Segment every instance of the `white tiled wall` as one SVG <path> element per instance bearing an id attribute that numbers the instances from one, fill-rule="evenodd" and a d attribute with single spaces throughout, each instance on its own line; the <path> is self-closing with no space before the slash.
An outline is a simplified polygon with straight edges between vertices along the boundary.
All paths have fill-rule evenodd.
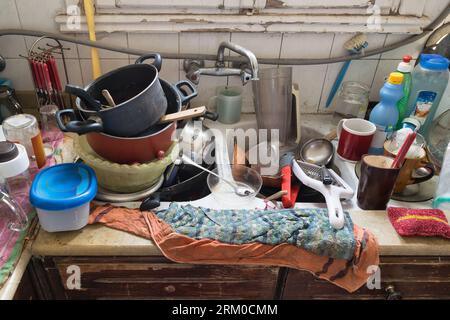
<path id="1" fill-rule="evenodd" d="M 97 34 L 98 42 L 157 52 L 215 54 L 221 41 L 233 41 L 253 51 L 258 58 L 324 58 L 340 56 L 348 54 L 342 45 L 353 35 L 335 33 L 237 33 L 233 32 L 207 33 L 184 32 L 180 33 L 148 34 L 139 33 L 134 34 L 124 33 Z M 54 15 L 64 10 L 66 0 L 2 0 L 0 6 L 0 28 L 21 28 L 57 32 L 57 27 L 54 21 Z M 299 84 L 302 112 L 329 112 L 324 107 L 327 97 L 342 63 L 332 64 L 293 66 L 293 81 Z M 380 55 L 352 61 L 344 80 L 361 81 L 372 87 L 370 97 L 373 101 L 378 99 L 378 92 L 387 74 L 395 69 L 403 55 L 408 54 L 416 58 L 424 44 L 424 40 Z M 0 40 L 0 52 L 7 60 L 7 68 L 0 76 L 12 79 L 15 87 L 19 90 L 32 90 L 33 86 L 27 63 L 19 54 L 25 54 L 35 40 L 33 37 L 3 36 Z M 68 48 L 66 52 L 69 82 L 78 85 L 87 85 L 92 79 L 90 55 L 90 48 L 80 45 L 63 43 Z M 194 105 L 208 104 L 215 93 L 216 86 L 231 85 L 241 85 L 239 77 L 210 77 L 204 76 L 200 80 L 198 97 L 193 101 Z M 136 56 L 103 50 L 99 50 L 103 72 L 134 62 Z M 161 76 L 172 83 L 185 78 L 181 60 L 164 60 Z M 403 39 L 407 35 L 368 34 L 369 49 L 378 48 Z M 244 99 L 243 108 L 244 112 L 254 112 L 251 94 L 251 83 L 244 87 Z M 62 62 L 58 59 L 58 64 L 62 73 Z M 76 35 L 85 40 L 87 35 Z M 207 62 L 207 66 L 212 66 L 214 62 Z M 274 66 L 260 65 L 261 68 Z M 64 84 L 66 78 L 61 74 Z"/>

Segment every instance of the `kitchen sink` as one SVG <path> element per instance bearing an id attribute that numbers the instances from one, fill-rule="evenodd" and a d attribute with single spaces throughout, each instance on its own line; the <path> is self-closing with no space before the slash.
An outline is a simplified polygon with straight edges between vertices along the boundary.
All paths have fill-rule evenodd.
<path id="1" fill-rule="evenodd" d="M 331 114 L 308 114 L 306 115 L 302 115 L 301 124 L 301 139 L 299 145 L 301 146 L 310 139 L 321 138 L 328 134 L 335 126 Z M 356 192 L 358 181 L 354 171 L 354 164 L 341 160 L 335 153 L 333 170 L 334 169 L 352 189 Z M 240 122 L 232 125 L 225 125 L 218 122 L 205 121 L 205 125 L 209 127 L 221 130 L 232 129 L 243 129 L 244 131 L 252 128 L 257 129 L 256 120 L 254 114 L 242 114 Z M 302 186 L 301 190 L 302 190 L 296 202 L 305 203 L 325 203 L 325 199 L 320 193 L 305 186 Z M 270 195 L 280 190 L 276 188 L 263 187 L 261 193 L 265 195 Z M 228 149 L 230 153 L 233 150 L 231 141 L 228 141 Z M 332 142 L 336 150 L 337 146 L 337 142 L 336 140 Z"/>

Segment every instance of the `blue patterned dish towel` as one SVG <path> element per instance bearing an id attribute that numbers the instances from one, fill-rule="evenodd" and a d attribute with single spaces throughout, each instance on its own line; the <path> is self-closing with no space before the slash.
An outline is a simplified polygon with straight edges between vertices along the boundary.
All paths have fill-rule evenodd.
<path id="1" fill-rule="evenodd" d="M 197 239 L 207 238 L 230 244 L 243 244 L 255 242 L 270 245 L 275 245 L 286 243 L 297 246 L 318 255 L 339 259 L 351 260 L 353 256 L 356 242 L 353 230 L 353 223 L 348 213 L 345 211 L 345 224 L 342 229 L 336 230 L 330 225 L 327 210 L 314 208 L 308 209 L 255 210 L 216 210 L 188 205 L 180 205 L 176 203 L 172 203 L 169 208 L 156 213 L 158 217 L 166 222 L 178 233 Z"/>

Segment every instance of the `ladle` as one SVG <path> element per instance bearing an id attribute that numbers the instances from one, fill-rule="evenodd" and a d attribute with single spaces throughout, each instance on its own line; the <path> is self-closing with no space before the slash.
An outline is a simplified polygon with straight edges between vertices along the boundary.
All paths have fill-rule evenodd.
<path id="1" fill-rule="evenodd" d="M 242 184 L 230 181 L 227 179 L 203 167 L 195 162 L 185 155 L 183 154 L 181 157 L 182 161 L 190 165 L 194 166 L 215 176 L 226 183 L 231 187 L 232 187 L 235 193 L 236 194 L 243 197 L 252 194 L 254 191 L 244 184 Z"/>

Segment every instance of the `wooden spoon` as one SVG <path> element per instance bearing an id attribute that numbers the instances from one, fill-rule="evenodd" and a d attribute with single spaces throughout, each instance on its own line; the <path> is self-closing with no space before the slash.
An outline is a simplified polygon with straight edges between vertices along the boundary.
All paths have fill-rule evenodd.
<path id="1" fill-rule="evenodd" d="M 114 100 L 111 95 L 107 89 L 103 89 L 102 92 L 102 94 L 108 103 L 109 107 L 115 107 L 116 105 L 116 104 Z"/>
<path id="2" fill-rule="evenodd" d="M 207 110 L 205 106 L 200 106 L 202 107 L 198 107 L 178 112 L 170 114 L 165 115 L 161 117 L 158 123 L 162 124 L 171 122 L 181 120 L 189 119 L 202 116 L 206 113 Z"/>

